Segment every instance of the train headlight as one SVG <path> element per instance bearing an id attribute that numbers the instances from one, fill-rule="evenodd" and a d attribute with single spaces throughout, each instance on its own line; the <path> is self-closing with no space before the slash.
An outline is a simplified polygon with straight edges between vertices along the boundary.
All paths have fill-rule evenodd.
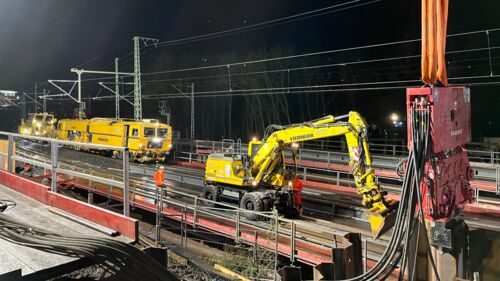
<path id="1" fill-rule="evenodd" d="M 139 149 L 141 149 L 145 146 L 144 145 L 143 143 L 139 143 Z"/>
<path id="2" fill-rule="evenodd" d="M 151 140 L 156 143 L 157 143 L 161 142 L 161 139 L 156 137 Z"/>
<path id="3" fill-rule="evenodd" d="M 39 128 L 41 128 L 42 124 L 40 123 L 36 123 L 36 126 Z"/>
<path id="4" fill-rule="evenodd" d="M 255 186 L 253 187 L 257 186 L 257 181 L 252 181 L 252 186 Z"/>
<path id="5" fill-rule="evenodd" d="M 288 187 L 291 188 L 292 188 L 292 184 L 293 186 L 292 181 L 288 181 Z"/>
<path id="6" fill-rule="evenodd" d="M 172 148 L 172 144 L 169 144 L 168 147 L 169 149 Z"/>

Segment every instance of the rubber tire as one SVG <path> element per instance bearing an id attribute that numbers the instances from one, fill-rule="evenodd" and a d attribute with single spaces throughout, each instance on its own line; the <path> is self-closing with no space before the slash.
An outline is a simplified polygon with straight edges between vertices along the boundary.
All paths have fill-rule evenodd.
<path id="1" fill-rule="evenodd" d="M 301 217 L 299 210 L 295 207 L 288 209 L 285 213 L 285 217 L 291 219 L 297 219 Z"/>
<path id="2" fill-rule="evenodd" d="M 215 207 L 216 204 L 214 203 L 220 201 L 220 193 L 218 187 L 213 185 L 206 185 L 203 190 L 202 197 L 202 198 L 207 199 L 212 201 L 204 201 L 204 202 L 207 207 Z"/>
<path id="3" fill-rule="evenodd" d="M 264 197 L 263 193 L 257 192 L 248 192 L 250 193 L 245 193 L 242 198 L 240 204 L 240 208 L 247 210 L 250 210 L 256 212 L 260 212 L 265 211 L 264 208 Z M 257 214 L 253 213 L 245 212 L 245 216 L 248 220 L 252 221 L 256 221 L 262 219 L 260 218 L 262 217 Z M 247 206 L 250 202 L 253 206 L 253 209 L 248 209 Z"/>

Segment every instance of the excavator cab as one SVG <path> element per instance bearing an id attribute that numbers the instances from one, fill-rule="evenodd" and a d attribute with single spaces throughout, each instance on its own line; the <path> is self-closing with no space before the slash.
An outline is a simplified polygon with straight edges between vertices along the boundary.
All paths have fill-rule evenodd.
<path id="1" fill-rule="evenodd" d="M 260 148 L 262 144 L 262 141 L 256 140 L 256 138 L 255 138 L 251 141 L 249 142 L 248 147 L 248 155 L 250 159 Z"/>

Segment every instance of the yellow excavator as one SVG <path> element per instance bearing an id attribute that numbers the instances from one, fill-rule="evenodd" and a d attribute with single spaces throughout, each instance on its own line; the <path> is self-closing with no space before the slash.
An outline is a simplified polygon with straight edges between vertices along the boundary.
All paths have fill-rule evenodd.
<path id="1" fill-rule="evenodd" d="M 268 211 L 275 208 L 282 214 L 288 217 L 297 217 L 302 213 L 296 201 L 293 188 L 294 181 L 298 178 L 296 155 L 299 146 L 298 143 L 313 140 L 337 136 L 346 136 L 350 159 L 349 164 L 355 180 L 357 191 L 362 197 L 362 204 L 369 209 L 365 213 L 370 223 L 373 236 L 378 237 L 394 224 L 394 210 L 397 206 L 397 202 L 385 197 L 386 193 L 376 181 L 367 139 L 367 122 L 356 112 L 349 112 L 349 114 L 336 117 L 330 115 L 313 121 L 285 126 L 272 125 L 267 128 L 262 141 L 253 140 L 249 144 L 247 154 L 225 153 L 214 153 L 209 156 L 206 163 L 205 185 L 202 195 L 205 199 L 217 201 L 227 197 L 239 200 L 241 208 L 257 212 Z M 291 171 L 285 164 L 285 149 L 288 147 L 292 148 L 295 169 Z M 248 212 L 247 218 L 253 220 L 258 219 L 258 215 L 253 212 Z"/>

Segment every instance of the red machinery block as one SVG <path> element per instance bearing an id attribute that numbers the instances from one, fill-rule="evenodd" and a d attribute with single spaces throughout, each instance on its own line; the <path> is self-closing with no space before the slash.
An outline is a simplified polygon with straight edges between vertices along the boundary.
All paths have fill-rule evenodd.
<path id="1" fill-rule="evenodd" d="M 428 219 L 445 220 L 451 219 L 456 209 L 462 208 L 473 199 L 473 193 L 469 181 L 473 180 L 473 174 L 464 145 L 471 141 L 470 90 L 464 87 L 448 87 L 444 88 L 407 88 L 407 108 L 408 124 L 410 120 L 412 108 L 416 110 L 430 110 L 430 133 L 429 140 L 433 153 L 431 158 L 426 164 L 426 179 L 422 182 L 420 187 L 422 192 L 424 213 Z M 411 148 L 411 129 L 408 125 L 408 147 Z"/>
<path id="2" fill-rule="evenodd" d="M 470 89 L 465 87 L 457 87 L 427 88 L 407 88 L 407 120 L 410 120 L 410 111 L 412 103 L 423 98 L 431 105 L 431 137 L 433 145 L 433 152 L 438 153 L 458 146 L 462 146 L 471 141 L 471 120 L 470 97 Z M 411 133 L 408 129 L 408 146 L 411 147 Z"/>
<path id="3" fill-rule="evenodd" d="M 423 199 L 422 202 L 425 216 L 429 219 L 431 218 L 435 220 L 443 219 L 446 221 L 454 216 L 454 211 L 458 208 L 463 209 L 467 203 L 471 202 L 473 198 L 473 190 L 470 186 L 469 182 L 473 179 L 473 171 L 469 165 L 468 157 L 465 149 L 460 146 L 448 151 L 448 153 L 437 153 L 431 163 L 426 163 L 426 175 L 428 180 L 422 183 L 420 188 L 422 192 Z"/>

